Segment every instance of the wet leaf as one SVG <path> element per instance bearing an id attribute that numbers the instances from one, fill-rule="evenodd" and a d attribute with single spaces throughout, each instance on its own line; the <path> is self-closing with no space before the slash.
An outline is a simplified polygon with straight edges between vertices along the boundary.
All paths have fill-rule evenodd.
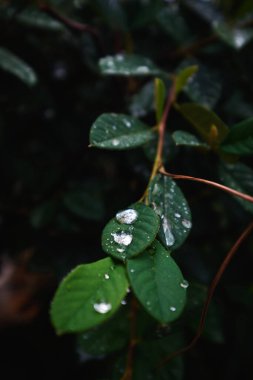
<path id="1" fill-rule="evenodd" d="M 253 30 L 251 29 L 242 29 L 230 26 L 228 24 L 221 22 L 223 23 L 214 23 L 213 25 L 213 29 L 224 42 L 235 49 L 238 50 L 242 48 L 252 40 L 253 36 Z"/>
<path id="2" fill-rule="evenodd" d="M 92 127 L 90 133 L 90 144 L 95 147 L 114 150 L 131 149 L 143 145 L 152 139 L 154 135 L 154 131 L 149 127 L 137 119 L 133 117 L 126 115 L 109 113 L 111 114 L 103 114 L 97 118 Z"/>
<path id="3" fill-rule="evenodd" d="M 56 292 L 51 307 L 51 316 L 52 322 L 58 334 L 80 332 L 90 329 L 105 321 L 113 315 L 120 305 L 127 292 L 128 284 L 124 268 L 120 265 L 116 264 L 109 258 L 106 258 L 90 264 L 84 264 L 77 267 L 64 278 Z"/>
<path id="4" fill-rule="evenodd" d="M 141 203 L 136 203 L 128 208 L 136 213 L 136 217 L 132 222 L 128 224 L 122 219 L 117 218 L 118 214 L 106 225 L 103 231 L 102 238 L 102 246 L 105 252 L 123 261 L 126 259 L 139 254 L 149 246 L 154 240 L 158 232 L 159 226 L 159 218 L 155 212 L 149 207 Z"/>
<path id="5" fill-rule="evenodd" d="M 14 54 L 8 50 L 2 47 L 0 47 L 0 66 L 3 70 L 7 71 L 17 77 L 29 86 L 32 86 L 36 84 L 38 79 L 36 74 L 32 68 L 25 62 Z"/>
<path id="6" fill-rule="evenodd" d="M 186 291 L 187 285 L 179 268 L 168 252 L 156 239 L 151 247 L 136 258 L 128 259 L 127 264 L 127 270 L 130 282 L 131 285 L 138 299 L 149 314 L 162 323 L 168 323 L 178 318 L 183 310 L 186 298 Z"/>
<path id="7" fill-rule="evenodd" d="M 253 154 L 253 118 L 249 119 L 235 125 L 231 128 L 227 137 L 221 146 L 222 151 L 229 153 L 240 155 L 248 155 Z"/>
<path id="8" fill-rule="evenodd" d="M 100 70 L 102 74 L 112 75 L 131 76 L 153 76 L 161 74 L 161 70 L 148 58 L 142 56 L 130 54 L 118 54 L 114 56 L 107 56 L 99 60 L 99 64 Z"/>
<path id="9" fill-rule="evenodd" d="M 168 247 L 173 251 L 183 244 L 189 234 L 192 225 L 191 220 L 191 213 L 187 202 L 182 192 L 175 182 L 167 176 L 157 175 L 153 180 L 149 188 L 149 203 L 153 206 L 155 211 L 161 218 L 161 227 L 159 231 L 159 236 L 164 245 Z"/>
<path id="10" fill-rule="evenodd" d="M 176 145 L 179 146 L 199 147 L 209 149 L 209 148 L 208 144 L 205 143 L 200 140 L 194 135 L 188 132 L 182 130 L 178 130 L 173 133 L 172 132 L 172 137 Z"/>
<path id="11" fill-rule="evenodd" d="M 176 77 L 176 85 L 175 83 L 176 94 L 178 94 L 187 84 L 192 77 L 198 70 L 198 66 L 197 65 L 193 65 L 181 69 L 177 74 Z"/>

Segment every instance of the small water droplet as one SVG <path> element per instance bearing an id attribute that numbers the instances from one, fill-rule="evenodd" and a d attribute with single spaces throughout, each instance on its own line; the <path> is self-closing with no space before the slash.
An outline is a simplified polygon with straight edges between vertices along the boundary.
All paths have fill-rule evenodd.
<path id="1" fill-rule="evenodd" d="M 171 228 L 169 224 L 168 220 L 165 216 L 162 221 L 162 225 L 164 233 L 166 244 L 166 245 L 170 247 L 171 246 L 175 243 L 175 238 L 173 234 L 172 233 Z"/>
<path id="2" fill-rule="evenodd" d="M 176 213 L 173 215 L 177 218 L 181 218 L 181 214 L 177 213 Z"/>
<path id="3" fill-rule="evenodd" d="M 124 298 L 121 302 L 121 305 L 125 306 L 126 304 L 127 306 L 127 302 Z"/>
<path id="4" fill-rule="evenodd" d="M 146 74 L 150 72 L 149 68 L 146 66 L 140 66 L 136 68 L 136 72 L 142 74 Z"/>
<path id="5" fill-rule="evenodd" d="M 124 246 L 127 246 L 131 244 L 133 237 L 131 234 L 128 234 L 124 232 L 119 232 L 121 233 L 111 233 L 115 242 Z"/>
<path id="6" fill-rule="evenodd" d="M 130 128 L 132 124 L 131 123 L 129 120 L 125 119 L 124 118 L 124 122 L 127 128 Z"/>
<path id="7" fill-rule="evenodd" d="M 104 314 L 110 311 L 112 307 L 110 303 L 102 302 L 98 303 L 95 303 L 93 306 L 96 312 L 101 313 L 99 314 Z"/>
<path id="8" fill-rule="evenodd" d="M 176 311 L 176 307 L 172 306 L 170 307 L 170 311 L 175 312 Z"/>
<path id="9" fill-rule="evenodd" d="M 123 253 L 125 250 L 125 248 L 117 248 L 117 250 L 119 253 Z"/>
<path id="10" fill-rule="evenodd" d="M 124 224 L 130 224 L 134 223 L 137 219 L 138 218 L 138 214 L 136 210 L 132 209 L 128 209 L 117 213 L 116 216 L 116 220 L 121 223 Z"/>
<path id="11" fill-rule="evenodd" d="M 104 276 L 104 277 L 107 281 L 110 277 L 109 274 L 106 273 Z"/>
<path id="12" fill-rule="evenodd" d="M 113 147 L 114 146 L 118 146 L 120 143 L 121 142 L 117 139 L 113 139 L 112 142 Z"/>
<path id="13" fill-rule="evenodd" d="M 182 221 L 182 225 L 186 228 L 188 229 L 191 228 L 192 224 L 191 221 L 187 220 L 188 219 L 183 219 Z"/>
<path id="14" fill-rule="evenodd" d="M 133 273 L 136 271 L 134 269 L 130 269 L 130 272 Z"/>
<path id="15" fill-rule="evenodd" d="M 185 289 L 189 287 L 189 284 L 187 280 L 182 280 L 182 282 L 180 284 L 181 287 Z"/>

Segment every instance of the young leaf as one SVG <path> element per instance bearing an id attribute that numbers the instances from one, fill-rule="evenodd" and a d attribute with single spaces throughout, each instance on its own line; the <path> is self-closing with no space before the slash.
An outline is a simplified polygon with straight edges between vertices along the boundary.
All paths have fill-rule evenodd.
<path id="1" fill-rule="evenodd" d="M 185 281 L 179 268 L 170 255 L 156 239 L 151 247 L 137 257 L 127 261 L 127 270 L 131 285 L 138 299 L 149 314 L 162 323 L 167 323 L 177 319 L 183 310 L 186 298 L 186 289 L 188 285 L 186 281 Z"/>
<path id="2" fill-rule="evenodd" d="M 172 138 L 177 146 L 181 146 L 198 147 L 209 149 L 209 145 L 201 141 L 194 135 L 188 132 L 182 130 L 178 130 L 173 133 L 172 134 Z"/>
<path id="3" fill-rule="evenodd" d="M 240 155 L 248 155 L 253 154 L 253 118 L 249 119 L 235 125 L 231 128 L 227 137 L 221 146 L 222 151 L 229 153 Z"/>
<path id="4" fill-rule="evenodd" d="M 106 258 L 90 264 L 80 265 L 67 275 L 61 283 L 53 299 L 51 309 L 51 318 L 56 330 L 59 334 L 71 332 L 79 332 L 87 330 L 103 322 L 113 315 L 120 305 L 127 292 L 128 285 L 125 270 L 121 265 L 115 264 L 110 258 Z"/>
<path id="5" fill-rule="evenodd" d="M 191 77 L 198 71 L 198 66 L 196 65 L 191 65 L 193 66 L 186 67 L 181 70 L 177 73 L 176 80 L 176 84 L 175 86 L 176 90 L 176 94 L 178 94 L 184 87 L 188 82 Z"/>
<path id="6" fill-rule="evenodd" d="M 102 74 L 116 75 L 125 76 L 153 76 L 161 74 L 161 70 L 148 58 L 142 56 L 131 54 L 118 54 L 115 56 L 107 56 L 99 60 L 99 64 L 100 70 Z"/>
<path id="7" fill-rule="evenodd" d="M 214 30 L 221 39 L 227 44 L 237 50 L 241 49 L 242 48 L 253 39 L 253 30 L 251 29 L 240 29 L 235 27 L 231 27 L 227 24 L 223 22 L 219 22 L 217 23 L 213 23 L 213 28 Z"/>
<path id="8" fill-rule="evenodd" d="M 26 63 L 21 59 L 8 50 L 4 48 L 0 47 L 0 68 L 14 75 L 20 79 L 26 84 L 30 86 L 36 85 L 37 81 L 37 76 L 33 69 Z"/>
<path id="9" fill-rule="evenodd" d="M 77 339 L 77 343 L 78 351 L 83 351 L 92 355 L 98 356 L 107 354 L 118 350 L 122 348 L 127 344 L 129 337 L 129 320 L 127 316 L 127 313 L 124 306 L 114 315 L 107 321 L 103 324 L 99 325 L 92 329 L 79 335 Z"/>
<path id="10" fill-rule="evenodd" d="M 105 252 L 123 261 L 127 258 L 138 255 L 154 241 L 159 229 L 159 218 L 155 212 L 149 207 L 141 203 L 136 203 L 128 209 L 118 213 L 106 226 L 103 231 L 102 238 L 102 246 Z"/>
<path id="11" fill-rule="evenodd" d="M 189 234 L 192 225 L 191 220 L 191 213 L 187 202 L 183 194 L 180 189 L 174 181 L 168 177 L 160 175 L 157 175 L 150 184 L 149 191 L 149 201 L 158 215 L 161 217 L 161 227 L 159 231 L 159 236 L 162 242 L 173 251 L 180 246 L 181 246 Z"/>
<path id="12" fill-rule="evenodd" d="M 228 133 L 229 129 L 225 123 L 213 112 L 202 106 L 198 104 L 192 103 L 185 103 L 177 107 L 179 111 L 194 127 L 203 139 L 210 145 L 214 147 L 218 145 L 224 140 Z"/>
<path id="13" fill-rule="evenodd" d="M 249 167 L 239 162 L 235 164 L 224 164 L 220 165 L 219 170 L 220 178 L 223 183 L 227 186 L 232 188 L 236 190 L 253 196 L 253 170 Z M 248 202 L 238 197 L 234 197 L 242 206 L 246 210 L 251 213 L 253 213 L 253 203 Z"/>
<path id="14" fill-rule="evenodd" d="M 91 128 L 90 135 L 90 144 L 95 147 L 114 150 L 131 149 L 140 146 L 144 144 L 152 139 L 154 135 L 154 131 L 146 125 L 135 118 L 122 114 L 117 114 L 112 113 L 108 114 L 103 114 L 97 118 Z"/>
<path id="15" fill-rule="evenodd" d="M 156 121 L 158 125 L 162 117 L 163 113 L 164 106 L 165 102 L 166 92 L 166 88 L 164 83 L 161 79 L 157 78 L 155 78 L 155 103 L 156 117 Z"/>

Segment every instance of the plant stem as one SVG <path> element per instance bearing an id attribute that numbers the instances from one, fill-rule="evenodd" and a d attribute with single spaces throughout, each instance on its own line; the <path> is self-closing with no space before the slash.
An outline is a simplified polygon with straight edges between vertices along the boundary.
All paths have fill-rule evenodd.
<path id="1" fill-rule="evenodd" d="M 136 298 L 133 296 L 132 300 L 130 313 L 129 317 L 130 321 L 130 340 L 128 348 L 126 366 L 123 376 L 122 375 L 121 380 L 132 380 L 133 368 L 133 363 L 134 349 L 137 343 L 136 332 L 137 307 L 138 307 Z"/>
<path id="2" fill-rule="evenodd" d="M 215 290 L 217 286 L 220 281 L 223 274 L 229 264 L 240 246 L 253 230 L 253 222 L 251 222 L 241 234 L 237 240 L 227 254 L 210 285 L 207 297 L 204 305 L 202 311 L 198 328 L 196 334 L 190 343 L 185 347 L 173 353 L 167 357 L 160 363 L 159 367 L 162 366 L 178 355 L 182 354 L 191 349 L 196 343 L 200 337 L 203 331 L 205 324 L 207 313 Z"/>
<path id="3" fill-rule="evenodd" d="M 238 191 L 226 186 L 216 182 L 200 178 L 189 176 L 184 175 L 174 174 L 167 172 L 162 166 L 159 171 L 162 174 L 169 177 L 176 179 L 190 180 L 191 181 L 203 183 L 217 188 L 232 195 L 236 196 L 245 200 L 249 202 L 253 203 L 253 197 L 247 194 Z"/>

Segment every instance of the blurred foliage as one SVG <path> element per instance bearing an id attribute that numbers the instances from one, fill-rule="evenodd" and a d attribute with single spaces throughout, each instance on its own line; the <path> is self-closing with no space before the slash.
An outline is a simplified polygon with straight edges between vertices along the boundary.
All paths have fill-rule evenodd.
<path id="1" fill-rule="evenodd" d="M 100 237 L 103 226 L 118 211 L 138 200 L 147 186 L 155 150 L 156 138 L 144 146 L 130 151 L 111 151 L 88 147 L 90 128 L 101 114 L 114 112 L 140 118 L 143 123 L 152 126 L 156 124 L 153 82 L 149 75 L 125 76 L 103 75 L 100 70 L 102 59 L 121 54 L 146 59 L 152 70 L 159 73 L 169 88 L 170 84 L 166 73 L 178 73 L 188 66 L 199 67 L 178 96 L 178 104 L 169 117 L 164 156 L 169 171 L 219 181 L 253 195 L 252 154 L 252 123 L 247 121 L 244 133 L 238 132 L 238 125 L 253 116 L 253 4 L 251 0 L 77 0 L 20 1 L 1 0 L 0 5 L 0 113 L 1 181 L 0 222 L 1 236 L 0 299 L 0 323 L 3 354 L 1 370 L 10 377 L 23 375 L 27 378 L 44 379 L 54 375 L 63 379 L 120 379 L 124 367 L 128 334 L 129 294 L 114 318 L 88 332 L 75 336 L 57 337 L 51 327 L 48 314 L 50 301 L 59 282 L 74 266 L 104 258 Z M 142 310 L 138 314 L 139 337 L 134 364 L 134 379 L 225 379 L 252 379 L 253 264 L 252 237 L 245 242 L 224 275 L 212 302 L 203 336 L 193 350 L 164 367 L 158 376 L 153 368 L 160 359 L 187 344 L 196 331 L 208 286 L 226 253 L 251 219 L 252 206 L 204 185 L 180 181 L 180 186 L 190 206 L 193 226 L 188 239 L 172 256 L 190 283 L 186 308 L 181 318 L 169 324 L 160 324 Z M 214 131 L 206 120 L 206 114 L 219 124 L 224 144 L 217 155 L 217 140 L 212 140 Z M 200 129 L 195 120 L 200 110 L 207 127 L 199 133 L 212 150 L 194 134 Z M 240 138 L 243 145 L 232 146 Z M 199 103 L 189 110 L 191 102 Z M 230 128 L 233 133 L 224 140 Z"/>

